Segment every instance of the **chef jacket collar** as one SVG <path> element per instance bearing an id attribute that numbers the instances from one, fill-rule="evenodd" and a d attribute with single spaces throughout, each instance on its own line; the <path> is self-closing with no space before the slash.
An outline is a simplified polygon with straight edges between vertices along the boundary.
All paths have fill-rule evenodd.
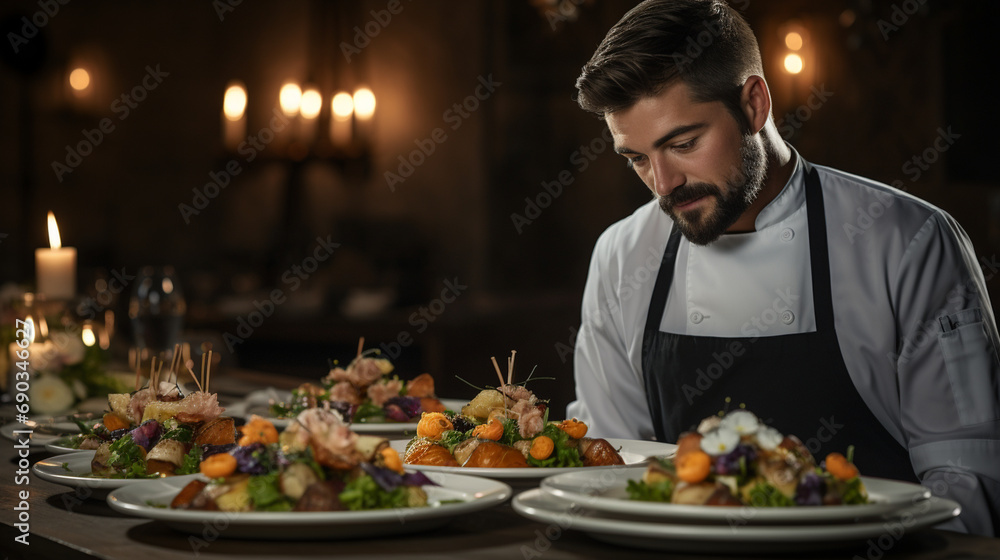
<path id="1" fill-rule="evenodd" d="M 805 204 L 804 173 L 802 159 L 794 148 L 786 143 L 791 151 L 794 162 L 794 169 L 786 184 L 776 197 L 757 215 L 755 222 L 755 230 L 759 232 L 766 228 L 776 226 L 787 219 Z"/>

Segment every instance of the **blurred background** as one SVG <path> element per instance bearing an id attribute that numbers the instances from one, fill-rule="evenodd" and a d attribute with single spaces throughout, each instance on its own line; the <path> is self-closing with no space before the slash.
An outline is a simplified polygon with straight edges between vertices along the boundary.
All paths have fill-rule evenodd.
<path id="1" fill-rule="evenodd" d="M 140 290 L 142 266 L 168 264 L 173 307 L 182 340 L 211 343 L 225 366 L 319 379 L 332 359 L 347 361 L 355 354 L 360 337 L 392 358 L 403 378 L 430 371 L 442 396 L 472 396 L 456 375 L 481 386 L 495 380 L 489 358 L 518 350 L 517 376 L 553 377 L 532 387 L 561 410 L 572 397 L 572 347 L 591 249 L 600 232 L 648 200 L 649 193 L 611 149 L 602 122 L 575 107 L 573 81 L 606 32 L 635 2 L 608 0 L 531 0 L 456 2 L 394 0 L 253 2 L 14 0 L 0 8 L 5 40 L 0 69 L 0 277 L 6 299 L 36 287 L 36 249 L 50 247 L 46 213 L 54 213 L 63 246 L 76 248 L 78 312 L 117 317 L 111 351 L 123 352 L 134 342 L 128 318 L 130 296 Z M 996 301 L 996 253 L 1000 240 L 1000 186 L 991 168 L 997 149 L 998 112 L 983 77 L 1000 3 L 975 1 L 861 0 L 733 0 L 758 34 L 779 131 L 805 158 L 898 186 L 949 211 L 968 230 Z"/>

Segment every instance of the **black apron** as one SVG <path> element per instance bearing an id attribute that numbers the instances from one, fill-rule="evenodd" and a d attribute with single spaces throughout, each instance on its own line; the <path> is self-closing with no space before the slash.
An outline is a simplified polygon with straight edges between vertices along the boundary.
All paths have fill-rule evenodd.
<path id="1" fill-rule="evenodd" d="M 674 443 L 683 432 L 695 430 L 702 419 L 742 405 L 782 433 L 797 435 L 820 462 L 830 452 L 846 453 L 848 446 L 855 446 L 854 461 L 863 475 L 917 481 L 906 449 L 898 443 L 872 414 L 855 387 L 845 366 L 834 326 L 826 224 L 821 187 L 816 169 L 804 161 L 805 182 L 814 313 L 817 325 L 815 332 L 748 338 L 730 338 L 678 335 L 659 330 L 672 280 L 681 233 L 675 226 L 671 232 L 653 291 L 643 337 L 642 364 L 647 398 L 657 440 Z"/>

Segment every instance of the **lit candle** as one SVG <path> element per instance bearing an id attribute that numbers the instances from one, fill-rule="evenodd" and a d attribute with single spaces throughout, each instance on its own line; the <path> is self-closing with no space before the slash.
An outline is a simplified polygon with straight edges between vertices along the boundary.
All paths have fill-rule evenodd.
<path id="1" fill-rule="evenodd" d="M 37 291 L 50 299 L 72 299 L 76 293 L 76 249 L 71 247 L 62 247 L 56 222 L 53 213 L 48 212 L 48 226 L 50 249 L 40 248 L 36 250 L 36 269 Z"/>
<path id="2" fill-rule="evenodd" d="M 334 145 L 338 147 L 344 147 L 350 144 L 352 140 L 352 119 L 354 112 L 354 101 L 351 95 L 346 92 L 339 92 L 333 98 L 331 104 L 332 113 L 331 124 L 331 139 Z"/>
<path id="3" fill-rule="evenodd" d="M 371 142 L 374 132 L 373 120 L 376 104 L 376 100 L 372 91 L 366 87 L 362 87 L 355 91 L 353 98 L 354 113 L 357 121 L 357 135 L 360 142 L 367 143 Z"/>
<path id="4" fill-rule="evenodd" d="M 322 96 L 316 88 L 312 87 L 308 87 L 303 92 L 301 97 L 300 112 L 301 119 L 298 134 L 298 140 L 305 146 L 310 145 L 315 137 L 317 120 L 322 108 Z"/>
<path id="5" fill-rule="evenodd" d="M 247 93 L 243 84 L 239 82 L 231 82 L 224 95 L 223 112 L 224 145 L 230 150 L 235 151 L 241 143 L 245 141 L 247 136 L 246 132 L 247 128 L 246 116 L 247 98 Z"/>

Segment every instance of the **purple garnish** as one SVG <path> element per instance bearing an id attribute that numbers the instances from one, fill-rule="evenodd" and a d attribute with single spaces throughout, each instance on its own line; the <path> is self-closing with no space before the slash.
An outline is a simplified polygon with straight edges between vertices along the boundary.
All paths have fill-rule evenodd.
<path id="1" fill-rule="evenodd" d="M 801 479 L 796 489 L 795 500 L 796 504 L 802 506 L 816 506 L 823 505 L 823 497 L 826 491 L 826 484 L 824 479 L 819 475 L 814 472 L 810 472 Z"/>
<path id="2" fill-rule="evenodd" d="M 361 464 L 362 469 L 373 478 L 373 479 L 385 492 L 390 492 L 400 486 L 410 486 L 437 485 L 421 472 L 406 473 L 402 475 L 390 469 L 379 467 L 366 462 Z"/>
<path id="3" fill-rule="evenodd" d="M 162 433 L 162 428 L 159 422 L 151 419 L 143 423 L 139 426 L 131 431 L 132 437 L 136 444 L 142 447 L 148 451 L 157 443 Z"/>
<path id="4" fill-rule="evenodd" d="M 414 397 L 403 396 L 390 398 L 383 406 L 386 411 L 386 416 L 392 418 L 389 411 L 391 406 L 398 408 L 401 414 L 399 419 L 393 418 L 395 420 L 405 422 L 420 416 L 421 410 L 421 403 L 420 398 Z"/>

